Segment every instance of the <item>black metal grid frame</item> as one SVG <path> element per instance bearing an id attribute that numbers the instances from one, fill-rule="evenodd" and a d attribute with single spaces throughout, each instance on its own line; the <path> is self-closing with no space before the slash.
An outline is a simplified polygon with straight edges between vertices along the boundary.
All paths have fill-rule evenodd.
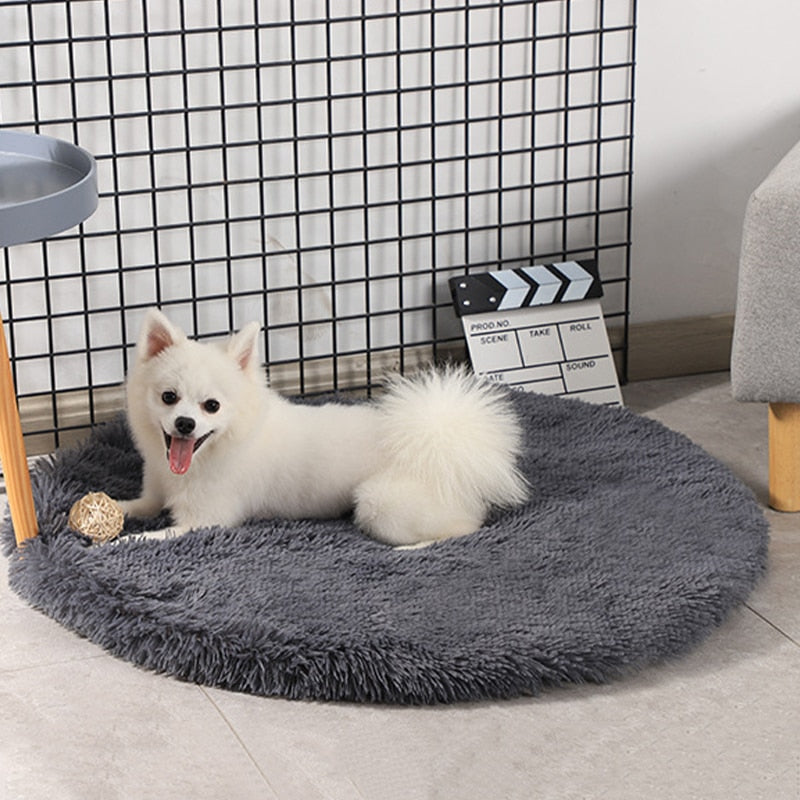
<path id="1" fill-rule="evenodd" d="M 102 196 L 97 213 L 76 231 L 4 251 L 2 280 L 8 335 L 21 407 L 45 405 L 50 411 L 27 425 L 28 439 L 45 436 L 45 449 L 59 444 L 65 432 L 95 423 L 103 414 L 103 392 L 120 386 L 144 309 L 158 304 L 198 337 L 214 337 L 259 317 L 265 324 L 265 360 L 290 390 L 369 388 L 388 360 L 403 371 L 422 351 L 435 358 L 462 344 L 446 285 L 451 275 L 587 255 L 598 260 L 606 293 L 604 304 L 623 381 L 626 373 L 636 0 L 491 0 L 462 3 L 409 0 L 318 0 L 112 3 L 108 0 L 11 0 L 0 4 L 0 24 L 8 34 L 0 44 L 0 128 L 29 130 L 69 139 L 95 153 Z M 71 396 L 86 404 L 85 420 L 66 410 Z"/>

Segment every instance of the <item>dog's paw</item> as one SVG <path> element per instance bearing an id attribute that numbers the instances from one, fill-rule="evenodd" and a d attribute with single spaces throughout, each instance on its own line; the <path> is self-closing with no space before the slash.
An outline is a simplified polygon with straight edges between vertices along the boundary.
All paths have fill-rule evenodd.
<path id="1" fill-rule="evenodd" d="M 402 551 L 409 550 L 413 550 L 425 548 L 433 544 L 439 540 L 424 540 L 416 543 L 396 546 L 392 549 Z"/>
<path id="2" fill-rule="evenodd" d="M 160 541 L 178 538 L 187 532 L 187 528 L 179 526 L 174 526 L 163 529 L 146 531 L 141 533 L 132 534 L 133 538 L 144 540 L 155 540 Z"/>

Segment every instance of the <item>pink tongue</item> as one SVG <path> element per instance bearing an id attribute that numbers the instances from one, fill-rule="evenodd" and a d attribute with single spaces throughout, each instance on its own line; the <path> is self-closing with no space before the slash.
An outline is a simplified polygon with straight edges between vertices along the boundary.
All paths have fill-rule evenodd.
<path id="1" fill-rule="evenodd" d="M 176 474 L 181 475 L 185 474 L 189 469 L 194 451 L 195 439 L 184 439 L 173 436 L 169 448 L 169 463 L 171 471 Z"/>

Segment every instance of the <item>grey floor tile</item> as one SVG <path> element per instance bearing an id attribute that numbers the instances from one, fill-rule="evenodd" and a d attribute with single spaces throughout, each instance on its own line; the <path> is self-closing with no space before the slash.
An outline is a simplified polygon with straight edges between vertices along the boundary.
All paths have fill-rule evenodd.
<path id="1" fill-rule="evenodd" d="M 31 668 L 0 674 L 0 764 L 0 797 L 7 800 L 113 800 L 117 798 L 198 799 L 242 798 L 248 800 L 279 798 L 201 688 L 144 672 L 109 657 Z"/>
<path id="2" fill-rule="evenodd" d="M 728 373 L 713 373 L 704 375 L 633 383 L 623 388 L 626 406 L 637 412 L 658 420 L 669 427 L 686 435 L 728 466 L 754 493 L 764 505 L 767 501 L 767 412 L 765 404 L 739 403 L 732 399 Z"/>
<path id="3" fill-rule="evenodd" d="M 749 600 L 747 604 L 791 638 L 800 646 L 800 514 L 783 514 L 776 512 L 768 512 L 771 529 L 769 567 L 766 575 Z"/>
<path id="4" fill-rule="evenodd" d="M 0 672 L 69 661 L 100 657 L 103 653 L 98 647 L 70 632 L 42 614 L 36 612 L 9 589 L 7 581 L 7 562 L 3 559 L 0 581 L 0 628 L 3 644 L 0 648 Z"/>

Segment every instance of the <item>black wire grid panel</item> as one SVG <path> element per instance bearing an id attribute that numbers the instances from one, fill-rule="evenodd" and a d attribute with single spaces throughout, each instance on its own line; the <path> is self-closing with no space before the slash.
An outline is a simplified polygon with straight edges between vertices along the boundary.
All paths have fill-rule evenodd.
<path id="1" fill-rule="evenodd" d="M 48 450 L 121 406 L 121 386 L 144 309 L 157 304 L 193 335 L 212 338 L 257 318 L 265 325 L 263 345 L 273 384 L 292 393 L 369 387 L 387 369 L 409 370 L 424 360 L 463 353 L 461 329 L 453 313 L 446 280 L 453 275 L 584 256 L 598 259 L 605 290 L 604 308 L 624 381 L 627 341 L 635 23 L 635 0 L 551 0 L 459 3 L 415 0 L 285 0 L 15 2 L 0 2 L 0 128 L 34 131 L 73 141 L 96 155 L 101 196 L 98 211 L 79 228 L 40 243 L 7 248 L 2 259 L 2 301 L 29 450 Z"/>

